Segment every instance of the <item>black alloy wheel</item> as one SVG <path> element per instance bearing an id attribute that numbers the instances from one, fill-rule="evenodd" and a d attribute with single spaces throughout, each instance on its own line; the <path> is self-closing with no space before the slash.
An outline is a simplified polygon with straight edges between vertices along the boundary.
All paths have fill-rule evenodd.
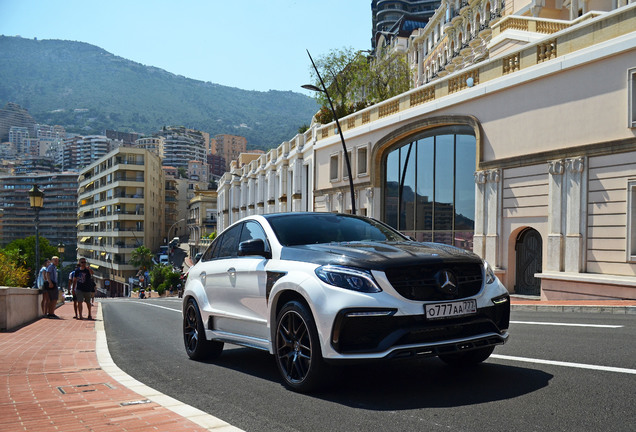
<path id="1" fill-rule="evenodd" d="M 203 360 L 218 357 L 221 353 L 223 349 L 223 342 L 213 341 L 208 341 L 205 336 L 205 331 L 198 307 L 197 302 L 193 299 L 189 299 L 183 317 L 183 331 L 184 343 L 187 355 L 194 360 Z"/>
<path id="2" fill-rule="evenodd" d="M 321 383 L 325 370 L 325 366 L 321 353 L 318 335 L 312 315 L 302 303 L 295 301 L 291 301 L 285 305 L 278 315 L 275 340 L 275 353 L 277 366 L 286 385 L 293 390 L 301 392 L 307 392 L 316 389 Z"/>

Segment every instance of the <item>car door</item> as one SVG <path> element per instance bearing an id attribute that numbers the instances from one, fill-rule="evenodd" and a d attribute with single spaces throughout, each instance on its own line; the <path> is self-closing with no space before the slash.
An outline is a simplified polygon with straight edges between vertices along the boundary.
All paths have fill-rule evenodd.
<path id="1" fill-rule="evenodd" d="M 231 275 L 238 250 L 238 243 L 240 238 L 243 222 L 224 231 L 215 241 L 210 250 L 210 257 L 207 252 L 200 258 L 204 263 L 201 275 L 204 276 L 206 294 L 213 313 L 213 329 L 225 331 L 233 331 L 238 326 L 232 323 L 240 317 L 235 317 L 233 302 L 234 300 L 233 285 L 231 279 Z"/>
<path id="2" fill-rule="evenodd" d="M 216 311 L 213 323 L 215 329 L 220 331 L 267 339 L 267 306 L 265 298 L 266 276 L 265 265 L 268 260 L 260 256 L 238 256 L 238 247 L 241 241 L 262 238 L 268 246 L 265 233 L 260 225 L 254 221 L 248 221 L 236 225 L 222 234 L 222 238 L 216 239 L 219 243 L 216 255 L 206 266 L 206 293 L 212 309 Z"/>
<path id="3" fill-rule="evenodd" d="M 267 279 L 266 266 L 269 259 L 258 255 L 242 256 L 234 260 L 235 276 L 233 290 L 235 296 L 233 301 L 234 311 L 237 315 L 244 317 L 244 325 L 241 333 L 264 339 L 268 339 L 267 324 L 267 310 L 266 289 Z M 255 221 L 246 221 L 242 229 L 239 245 L 244 242 L 258 239 L 263 240 L 266 252 L 270 252 L 269 243 L 265 232 L 259 223 Z"/>

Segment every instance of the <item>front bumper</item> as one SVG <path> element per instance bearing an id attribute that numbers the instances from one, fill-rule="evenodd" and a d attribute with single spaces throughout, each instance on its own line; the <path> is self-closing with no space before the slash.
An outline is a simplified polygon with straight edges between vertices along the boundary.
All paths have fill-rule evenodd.
<path id="1" fill-rule="evenodd" d="M 331 333 L 331 346 L 340 359 L 351 358 L 361 359 L 366 358 L 399 358 L 432 356 L 502 344 L 507 341 L 511 305 L 507 302 L 477 309 L 477 314 L 471 316 L 436 320 L 429 320 L 423 315 L 393 316 L 392 312 L 382 316 L 359 313 L 354 309 L 341 310 L 337 316 Z M 366 309 L 360 312 L 370 312 Z"/>

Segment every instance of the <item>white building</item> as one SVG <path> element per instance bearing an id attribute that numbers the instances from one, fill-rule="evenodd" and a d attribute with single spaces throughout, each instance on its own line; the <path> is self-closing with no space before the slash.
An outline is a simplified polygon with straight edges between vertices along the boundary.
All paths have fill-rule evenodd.
<path id="1" fill-rule="evenodd" d="M 449 72 L 401 95 L 339 120 L 352 164 L 357 213 L 375 217 L 420 240 L 433 240 L 468 248 L 488 260 L 511 292 L 539 295 L 547 299 L 636 298 L 636 4 L 618 7 L 607 1 L 586 2 L 570 16 L 570 6 L 558 10 L 530 2 L 509 11 L 479 0 L 462 8 L 449 22 L 453 25 L 464 25 L 463 17 L 500 9 L 502 15 L 488 21 L 492 32 L 485 50 L 496 49 L 487 59 Z M 342 144 L 335 124 L 318 125 L 244 166 L 234 163 L 218 184 L 219 231 L 247 214 L 310 210 L 350 213 L 349 175 L 344 165 Z M 537 19 L 566 11 L 569 17 L 536 33 Z M 475 43 L 475 53 L 483 53 L 484 45 Z M 470 55 L 460 50 L 462 60 Z"/>

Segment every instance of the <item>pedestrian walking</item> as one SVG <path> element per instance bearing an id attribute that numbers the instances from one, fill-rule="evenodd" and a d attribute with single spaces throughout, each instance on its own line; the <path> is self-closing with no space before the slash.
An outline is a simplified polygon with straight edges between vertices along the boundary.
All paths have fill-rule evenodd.
<path id="1" fill-rule="evenodd" d="M 92 294 L 95 289 L 95 284 L 92 277 L 93 273 L 92 269 L 89 266 L 85 258 L 81 258 L 79 261 L 79 268 L 75 270 L 74 278 L 74 282 L 76 286 L 76 292 L 78 303 L 79 320 L 83 320 L 83 303 L 86 304 L 88 311 L 87 319 L 92 320 L 91 308 L 92 308 L 91 300 Z"/>
<path id="2" fill-rule="evenodd" d="M 48 304 L 46 317 L 51 318 L 60 318 L 55 313 L 55 311 L 59 295 L 58 282 L 58 271 L 59 259 L 57 256 L 53 256 L 44 274 L 45 282 L 44 286 L 45 288 L 45 296 L 48 296 Z"/>
<path id="3" fill-rule="evenodd" d="M 44 286 L 45 278 L 44 274 L 47 268 L 50 263 L 50 259 L 45 259 L 44 263 L 38 273 L 37 282 L 37 287 L 43 294 L 41 303 L 42 313 L 45 316 L 48 312 L 48 298 L 49 298 L 47 294 L 44 290 Z"/>
<path id="4" fill-rule="evenodd" d="M 75 271 L 80 268 L 79 262 L 76 269 L 69 273 L 68 294 L 72 296 L 73 305 L 74 309 L 74 319 L 78 319 L 78 304 L 76 292 L 76 282 L 74 278 L 75 276 Z"/>

